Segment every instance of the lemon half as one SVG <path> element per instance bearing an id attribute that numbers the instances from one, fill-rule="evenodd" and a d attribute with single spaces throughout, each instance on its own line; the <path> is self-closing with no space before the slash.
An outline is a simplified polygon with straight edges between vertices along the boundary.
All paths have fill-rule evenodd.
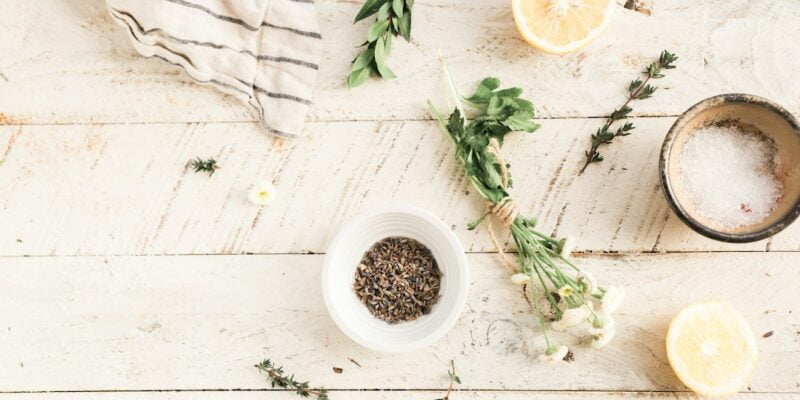
<path id="1" fill-rule="evenodd" d="M 725 302 L 708 302 L 691 305 L 680 312 L 671 322 L 666 340 L 667 353 L 670 364 L 678 377 L 684 384 L 697 393 L 708 396 L 720 396 L 735 393 L 745 386 L 756 367 L 758 355 L 755 337 L 745 318 Z"/>
<path id="2" fill-rule="evenodd" d="M 524 40 L 534 47 L 546 52 L 556 54 L 562 54 L 575 51 L 593 40 L 609 25 L 614 10 L 617 6 L 615 0 L 512 0 L 512 9 L 517 28 Z"/>

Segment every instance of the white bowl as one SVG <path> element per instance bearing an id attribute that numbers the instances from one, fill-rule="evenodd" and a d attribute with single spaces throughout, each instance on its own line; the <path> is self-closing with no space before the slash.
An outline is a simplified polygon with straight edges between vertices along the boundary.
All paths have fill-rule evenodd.
<path id="1" fill-rule="evenodd" d="M 365 347 L 382 352 L 403 352 L 417 350 L 433 343 L 442 337 L 456 322 L 466 302 L 469 285 L 469 273 L 464 250 L 454 233 L 439 219 L 423 209 L 406 205 L 392 205 L 367 212 L 357 217 L 341 229 L 329 245 L 322 272 L 322 292 L 330 315 L 342 331 L 353 340 Z M 373 316 L 357 297 L 353 289 L 356 269 L 365 252 L 376 242 L 391 236 L 401 236 L 415 239 L 430 249 L 442 274 L 439 299 L 429 313 L 413 321 L 389 324 Z"/>

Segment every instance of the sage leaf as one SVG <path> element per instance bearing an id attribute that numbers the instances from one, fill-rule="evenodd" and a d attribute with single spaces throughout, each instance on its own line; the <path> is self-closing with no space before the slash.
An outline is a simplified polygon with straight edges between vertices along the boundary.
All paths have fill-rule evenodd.
<path id="1" fill-rule="evenodd" d="M 372 48 L 368 48 L 357 57 L 353 62 L 352 69 L 353 71 L 361 69 L 367 67 L 374 58 L 374 51 Z"/>
<path id="2" fill-rule="evenodd" d="M 406 13 L 402 15 L 404 16 L 399 17 L 399 33 L 405 40 L 410 42 L 411 22 L 411 17 L 410 13 Z"/>
<path id="3" fill-rule="evenodd" d="M 396 17 L 402 17 L 405 4 L 404 5 L 404 0 L 393 0 L 392 7 L 394 13 Z"/>
<path id="4" fill-rule="evenodd" d="M 390 18 L 390 12 L 392 5 L 392 4 L 391 0 L 388 2 L 383 4 L 379 9 L 377 13 L 376 20 L 380 21 L 387 20 Z"/>
<path id="5" fill-rule="evenodd" d="M 386 66 L 385 61 L 386 53 L 385 46 L 385 42 L 384 38 L 379 38 L 376 43 L 375 50 L 375 61 L 377 70 L 381 77 L 385 79 L 391 79 L 396 77 L 392 71 Z"/>
<path id="6" fill-rule="evenodd" d="M 377 21 L 371 25 L 370 29 L 369 29 L 367 37 L 369 42 L 374 42 L 385 33 L 387 28 L 389 24 L 389 20 L 382 21 Z"/>
<path id="7" fill-rule="evenodd" d="M 362 84 L 369 78 L 371 70 L 368 68 L 364 68 L 352 71 L 348 78 L 348 87 L 353 88 L 358 86 Z"/>
<path id="8" fill-rule="evenodd" d="M 354 23 L 364 19 L 376 13 L 381 6 L 389 0 L 366 0 L 360 10 L 357 14 L 354 19 Z"/>

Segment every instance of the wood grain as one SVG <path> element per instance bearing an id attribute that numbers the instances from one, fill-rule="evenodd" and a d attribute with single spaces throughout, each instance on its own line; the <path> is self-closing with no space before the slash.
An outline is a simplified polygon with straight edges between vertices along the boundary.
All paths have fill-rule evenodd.
<path id="1" fill-rule="evenodd" d="M 542 117 L 587 117 L 607 114 L 622 100 L 627 83 L 665 47 L 680 55 L 679 69 L 670 71 L 659 94 L 634 108 L 637 115 L 676 115 L 703 98 L 725 92 L 748 92 L 770 98 L 799 114 L 800 64 L 795 48 L 800 32 L 800 3 L 792 1 L 765 2 L 716 0 L 710 1 L 674 0 L 660 2 L 650 17 L 620 7 L 610 30 L 583 51 L 564 56 L 551 56 L 536 52 L 518 39 L 507 0 L 421 0 L 417 1 L 412 44 L 397 40 L 390 64 L 400 78 L 387 82 L 372 82 L 352 91 L 345 89 L 344 78 L 368 27 L 366 22 L 355 26 L 350 23 L 360 4 L 356 1 L 322 0 L 316 4 L 326 44 L 309 120 L 323 121 L 337 120 L 400 120 L 429 118 L 419 104 L 441 91 L 436 52 L 441 48 L 457 80 L 468 88 L 487 75 L 497 75 L 506 83 L 521 86 L 534 99 Z M 253 117 L 239 101 L 193 83 L 182 70 L 159 61 L 143 59 L 134 52 L 122 30 L 110 20 L 101 1 L 65 2 L 55 0 L 27 1 L 7 0 L 14 11 L 0 14 L 0 24 L 7 33 L 0 37 L 0 113 L 24 123 L 92 123 L 252 121 Z"/>
<path id="2" fill-rule="evenodd" d="M 332 122 L 308 124 L 308 138 L 290 143 L 263 137 L 255 124 L 154 124 L 138 125 L 0 126 L 0 216 L 5 228 L 0 231 L 0 255 L 236 254 L 243 253 L 322 253 L 340 225 L 370 207 L 401 201 L 429 209 L 451 226 L 469 252 L 495 251 L 484 230 L 468 231 L 465 226 L 481 214 L 483 206 L 454 160 L 448 141 L 432 122 Z M 740 251 L 795 251 L 800 249 L 800 223 L 766 241 L 745 245 L 725 244 L 706 239 L 688 229 L 670 212 L 661 192 L 657 176 L 657 155 L 672 118 L 647 118 L 634 120 L 638 128 L 635 134 L 606 148 L 607 161 L 591 167 L 582 177 L 577 174 L 589 136 L 599 123 L 596 119 L 549 120 L 533 135 L 517 134 L 508 141 L 506 152 L 516 184 L 513 192 L 526 214 L 538 216 L 542 232 L 576 236 L 580 251 L 628 252 L 733 250 Z M 257 181 L 273 180 L 278 189 L 277 201 L 262 209 L 246 201 L 247 189 Z M 185 165 L 194 156 L 215 157 L 222 167 L 212 177 L 194 172 Z"/>
<path id="3" fill-rule="evenodd" d="M 297 395 L 293 393 L 270 391 L 242 392 L 214 391 L 192 391 L 190 392 L 134 392 L 50 393 L 0 394 L 0 400 L 12 399 L 27 400 L 105 400 L 109 399 L 118 400 L 141 399 L 164 400 L 218 400 L 222 399 L 239 400 L 298 400 Z M 565 400 L 577 398 L 607 400 L 636 398 L 645 400 L 654 399 L 693 399 L 698 397 L 684 392 L 608 392 L 567 391 L 561 392 L 511 391 L 458 391 L 451 394 L 451 400 L 520 400 L 524 399 Z M 444 395 L 444 391 L 357 391 L 337 390 L 330 393 L 331 400 L 430 400 Z M 797 398 L 795 394 L 767 393 L 742 393 L 738 395 L 725 398 L 731 400 L 780 400 Z"/>
<path id="4" fill-rule="evenodd" d="M 331 389 L 436 389 L 444 385 L 448 361 L 454 359 L 465 389 L 632 391 L 685 391 L 673 374 L 665 358 L 664 337 L 670 318 L 687 303 L 715 298 L 729 301 L 746 316 L 758 338 L 761 364 L 748 388 L 756 392 L 797 392 L 800 365 L 799 254 L 700 253 L 691 254 L 580 257 L 577 262 L 590 268 L 601 282 L 622 284 L 628 296 L 617 316 L 618 333 L 612 344 L 599 351 L 587 349 L 580 334 L 557 336 L 557 340 L 574 348 L 575 361 L 554 367 L 536 360 L 544 342 L 524 300 L 510 283 L 506 272 L 492 255 L 469 255 L 469 264 L 473 277 L 468 303 L 457 325 L 438 343 L 422 351 L 404 354 L 380 354 L 360 348 L 343 335 L 328 316 L 319 290 L 321 255 L 106 257 L 0 257 L 0 315 L 4 316 L 0 332 L 0 391 L 258 389 L 267 387 L 252 365 L 264 356 L 279 360 L 290 371 Z M 333 366 L 345 368 L 344 374 L 333 374 Z M 349 363 L 348 357 L 359 361 L 361 368 Z M 770 338 L 760 337 L 767 331 L 775 332 Z"/>

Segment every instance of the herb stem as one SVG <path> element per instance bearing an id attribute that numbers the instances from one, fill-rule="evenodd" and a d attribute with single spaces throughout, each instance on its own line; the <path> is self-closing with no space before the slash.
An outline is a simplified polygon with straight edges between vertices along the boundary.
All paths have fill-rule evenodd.
<path id="1" fill-rule="evenodd" d="M 658 59 L 649 65 L 643 72 L 646 76 L 644 80 L 637 78 L 628 85 L 628 96 L 624 103 L 607 117 L 605 123 L 593 134 L 590 149 L 585 152 L 586 159 L 578 174 L 583 174 L 590 164 L 603 161 L 603 157 L 599 153 L 600 146 L 611 143 L 617 137 L 630 135 L 636 127 L 628 121 L 613 132 L 611 127 L 615 121 L 625 120 L 633 110 L 630 105 L 633 100 L 644 100 L 650 98 L 658 88 L 650 85 L 651 80 L 664 77 L 662 70 L 675 68 L 673 63 L 679 58 L 664 49 Z"/>
<path id="2" fill-rule="evenodd" d="M 277 367 L 268 359 L 253 366 L 260 371 L 266 374 L 273 388 L 276 387 L 287 389 L 294 390 L 299 397 L 306 397 L 313 395 L 319 400 L 329 400 L 327 390 L 320 388 L 318 389 L 310 388 L 308 382 L 299 382 L 294 379 L 294 375 L 286 376 L 282 367 Z"/>
<path id="3" fill-rule="evenodd" d="M 629 104 L 629 103 L 640 95 L 641 91 L 647 84 L 652 77 L 648 75 L 641 85 L 637 88 L 635 92 L 630 92 L 628 97 L 619 109 L 625 109 Z M 582 174 L 592 162 L 592 159 L 597 156 L 598 149 L 603 142 L 596 142 L 592 144 L 592 145 L 585 162 L 579 173 Z M 608 130 L 611 126 L 615 120 L 610 115 L 606 120 L 601 130 Z"/>

